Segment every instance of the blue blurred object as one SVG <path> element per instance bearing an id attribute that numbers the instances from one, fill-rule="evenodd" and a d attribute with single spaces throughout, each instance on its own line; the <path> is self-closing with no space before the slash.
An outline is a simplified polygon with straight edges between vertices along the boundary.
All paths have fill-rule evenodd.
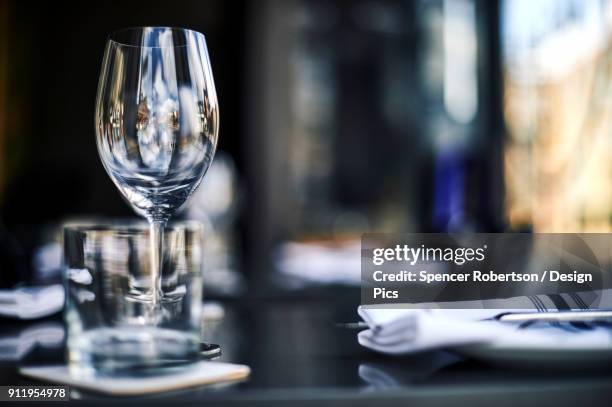
<path id="1" fill-rule="evenodd" d="M 464 225 L 465 215 L 464 201 L 465 187 L 464 175 L 465 169 L 465 163 L 461 151 L 456 149 L 448 149 L 441 152 L 436 159 L 434 175 L 434 185 L 433 216 L 432 223 L 435 230 L 440 232 L 447 231 L 458 231 Z"/>

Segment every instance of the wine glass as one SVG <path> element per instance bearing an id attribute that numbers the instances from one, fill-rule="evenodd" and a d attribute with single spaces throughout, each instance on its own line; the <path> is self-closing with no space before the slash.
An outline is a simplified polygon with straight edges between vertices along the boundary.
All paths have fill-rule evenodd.
<path id="1" fill-rule="evenodd" d="M 145 217 L 150 224 L 151 258 L 151 280 L 148 289 L 134 294 L 140 300 L 152 303 L 154 311 L 163 297 L 161 279 L 163 258 L 164 228 L 168 220 L 196 189 L 210 165 L 217 145 L 219 118 L 217 98 L 204 34 L 187 29 L 164 27 L 138 27 L 120 30 L 111 34 L 107 42 L 98 87 L 95 119 L 98 151 L 105 169 L 123 196 L 138 214 Z"/>

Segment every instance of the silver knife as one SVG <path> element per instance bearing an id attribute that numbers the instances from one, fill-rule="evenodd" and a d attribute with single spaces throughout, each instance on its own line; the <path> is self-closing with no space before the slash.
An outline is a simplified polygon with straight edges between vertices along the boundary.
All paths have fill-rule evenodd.
<path id="1" fill-rule="evenodd" d="M 506 322 L 528 322 L 532 321 L 557 322 L 588 322 L 606 320 L 612 320 L 612 310 L 577 310 L 573 311 L 565 311 L 547 312 L 539 313 L 535 312 L 515 313 L 509 313 L 503 314 L 496 319 Z"/>

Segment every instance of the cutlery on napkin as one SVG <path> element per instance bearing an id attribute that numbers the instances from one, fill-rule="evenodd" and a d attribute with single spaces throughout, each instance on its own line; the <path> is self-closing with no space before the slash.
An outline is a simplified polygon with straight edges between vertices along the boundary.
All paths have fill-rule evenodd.
<path id="1" fill-rule="evenodd" d="M 388 354 L 409 354 L 428 350 L 459 347 L 467 345 L 482 344 L 498 346 L 524 346 L 548 348 L 597 349 L 609 348 L 612 344 L 612 337 L 607 323 L 568 322 L 538 323 L 531 321 L 501 321 L 498 317 L 505 314 L 523 313 L 531 307 L 542 313 L 562 311 L 566 313 L 575 310 L 582 313 L 591 308 L 609 308 L 612 303 L 612 290 L 604 290 L 577 293 L 529 296 L 504 299 L 439 304 L 433 303 L 411 304 L 403 304 L 404 308 L 389 309 L 366 306 L 359 307 L 358 313 L 369 328 L 358 333 L 358 340 L 360 344 L 375 351 Z"/>

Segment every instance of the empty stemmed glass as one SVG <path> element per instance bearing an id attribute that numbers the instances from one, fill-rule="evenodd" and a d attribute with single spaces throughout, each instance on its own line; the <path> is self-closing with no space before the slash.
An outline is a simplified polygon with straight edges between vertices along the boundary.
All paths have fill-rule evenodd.
<path id="1" fill-rule="evenodd" d="M 137 213 L 146 218 L 150 224 L 151 270 L 149 282 L 131 287 L 130 295 L 136 300 L 150 303 L 154 312 L 164 297 L 161 284 L 165 225 L 174 212 L 185 202 L 197 187 L 210 165 L 216 149 L 219 123 L 217 98 L 205 40 L 203 34 L 187 29 L 160 27 L 142 27 L 125 29 L 112 33 L 107 43 L 99 83 L 95 116 L 98 151 L 105 169 L 123 196 Z"/>

